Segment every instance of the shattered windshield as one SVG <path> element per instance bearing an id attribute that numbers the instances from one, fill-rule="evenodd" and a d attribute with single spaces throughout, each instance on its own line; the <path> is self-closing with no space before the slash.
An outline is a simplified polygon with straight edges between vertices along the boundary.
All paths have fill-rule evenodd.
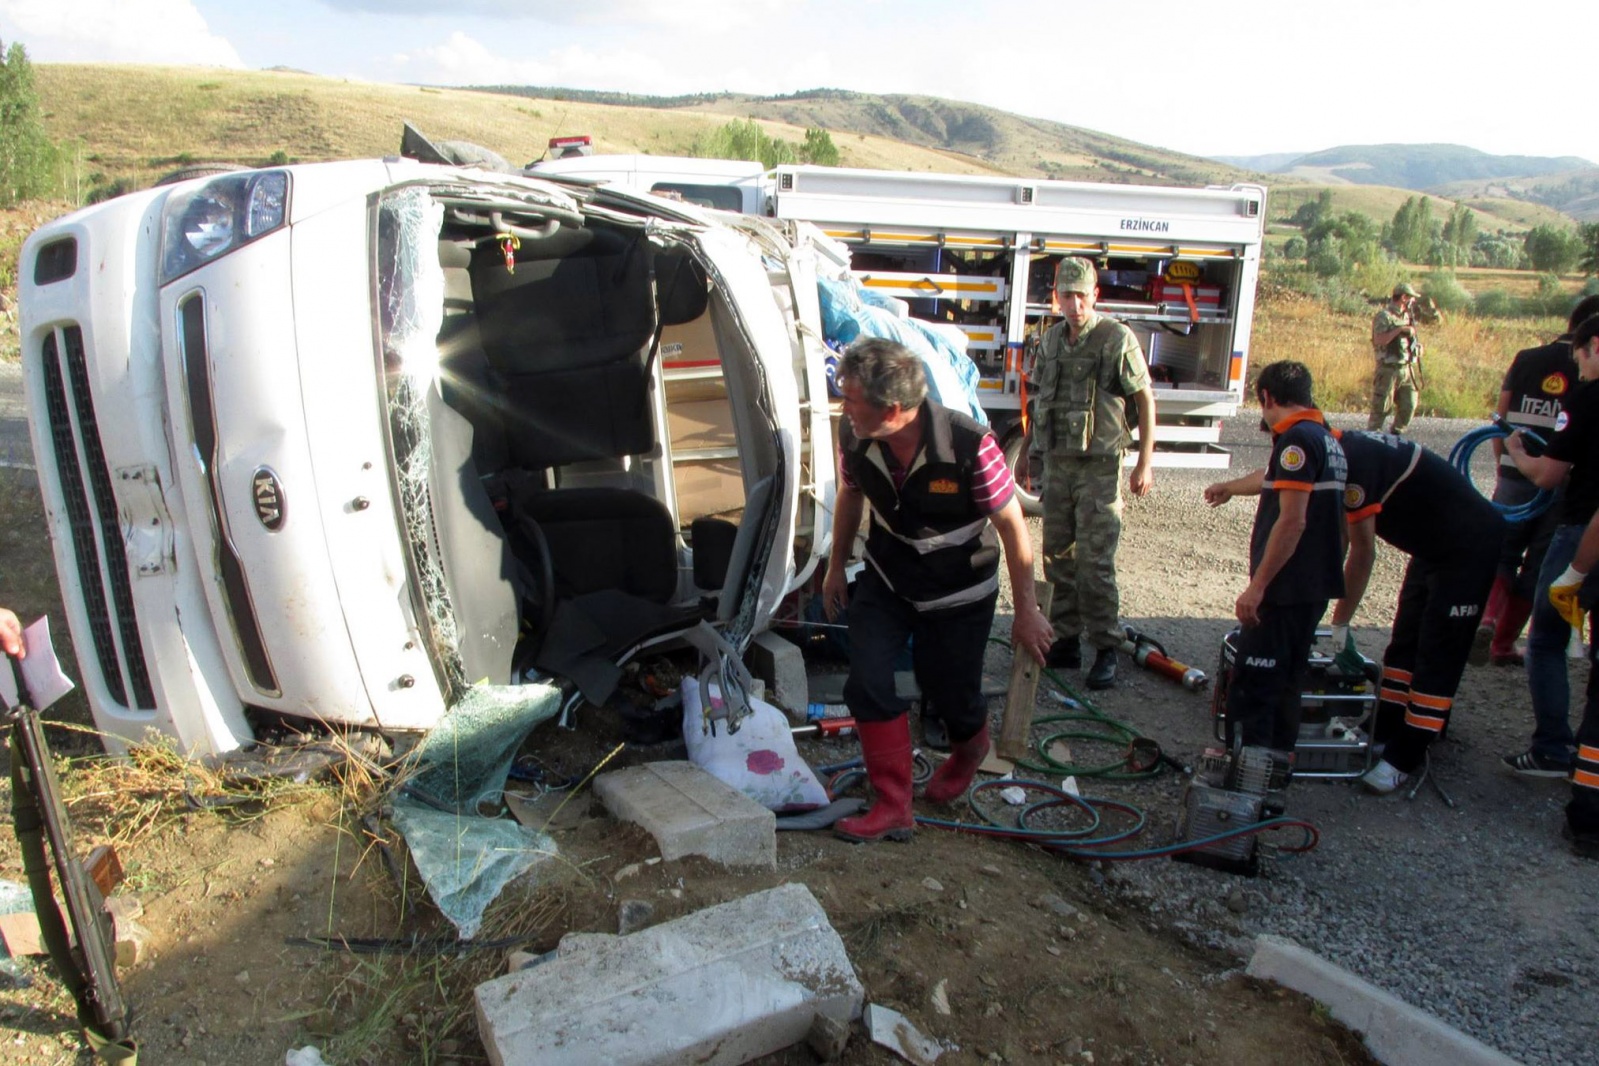
<path id="1" fill-rule="evenodd" d="M 405 525 L 424 632 L 448 693 L 455 697 L 468 684 L 459 649 L 459 637 L 432 516 L 432 448 L 428 396 L 438 388 L 438 336 L 443 319 L 444 275 L 435 250 L 445 211 L 423 186 L 411 186 L 385 195 L 378 209 L 377 256 L 380 345 L 390 416 L 391 444 L 395 460 L 393 470 Z"/>

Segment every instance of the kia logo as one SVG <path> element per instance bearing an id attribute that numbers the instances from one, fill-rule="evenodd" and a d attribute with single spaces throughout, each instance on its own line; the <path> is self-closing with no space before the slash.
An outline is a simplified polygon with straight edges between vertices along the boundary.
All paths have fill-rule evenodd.
<path id="1" fill-rule="evenodd" d="M 269 467 L 259 467 L 252 476 L 252 494 L 255 511 L 263 527 L 270 532 L 277 532 L 284 526 L 286 513 L 284 492 L 277 476 Z"/>

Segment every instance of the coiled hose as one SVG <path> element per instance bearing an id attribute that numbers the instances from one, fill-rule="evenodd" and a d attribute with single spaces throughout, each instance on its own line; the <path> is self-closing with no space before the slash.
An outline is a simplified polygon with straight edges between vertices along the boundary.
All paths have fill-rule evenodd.
<path id="1" fill-rule="evenodd" d="M 965 797 L 966 806 L 982 821 L 970 822 L 916 815 L 916 822 L 926 827 L 1020 841 L 1084 861 L 1129 861 L 1167 857 L 1239 837 L 1289 828 L 1301 829 L 1302 840 L 1279 848 L 1290 855 L 1315 849 L 1320 835 L 1313 823 L 1280 816 L 1206 837 L 1145 849 L 1111 848 L 1135 839 L 1148 826 L 1148 814 L 1133 804 L 1102 797 L 1083 796 L 1043 781 L 1004 778 L 973 783 Z M 1034 725 L 1071 724 L 1035 737 L 1032 747 L 1037 760 L 1019 759 L 1014 765 L 1023 769 L 1110 780 L 1142 780 L 1158 775 L 1164 767 L 1181 765 L 1162 752 L 1157 742 L 1131 725 L 1108 716 L 1047 667 L 1041 674 L 1054 688 L 1054 697 L 1070 709 L 1070 713 L 1034 718 Z M 1081 765 L 1062 763 L 1047 754 L 1057 741 L 1073 739 L 1124 747 L 1122 757 L 1106 762 Z M 988 791 L 1014 787 L 1043 797 L 1023 806 L 1010 826 L 977 799 Z M 834 796 L 864 778 L 860 759 L 817 770 L 830 775 L 829 790 Z M 1051 810 L 1063 811 L 1073 824 L 1063 827 L 1042 826 L 1040 815 Z M 1005 639 L 989 638 L 994 643 L 1010 647 Z"/>
<path id="2" fill-rule="evenodd" d="M 1470 481 L 1471 477 L 1470 465 L 1475 450 L 1484 442 L 1507 437 L 1516 430 L 1497 419 L 1488 425 L 1469 431 L 1456 442 L 1449 453 L 1448 462 Z M 1552 504 L 1555 493 L 1541 488 L 1530 500 L 1520 505 L 1511 506 L 1495 502 L 1494 505 L 1507 522 L 1516 523 L 1528 521 L 1542 515 Z M 1529 430 L 1520 430 L 1526 438 L 1541 446 L 1547 443 L 1541 436 Z"/>

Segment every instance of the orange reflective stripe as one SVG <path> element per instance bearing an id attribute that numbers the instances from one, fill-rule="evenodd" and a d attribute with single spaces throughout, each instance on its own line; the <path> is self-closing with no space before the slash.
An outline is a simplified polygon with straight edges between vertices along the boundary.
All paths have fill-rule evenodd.
<path id="1" fill-rule="evenodd" d="M 1574 784 L 1583 787 L 1595 789 L 1599 789 L 1599 773 L 1579 769 L 1574 771 L 1572 779 Z"/>
<path id="2" fill-rule="evenodd" d="M 1384 681 L 1393 680 L 1402 682 L 1407 685 L 1413 680 L 1413 673 L 1398 668 L 1385 665 L 1382 670 L 1382 677 Z"/>
<path id="3" fill-rule="evenodd" d="M 1408 703 L 1409 696 L 1408 691 L 1400 689 L 1392 689 L 1383 686 L 1379 692 L 1380 699 L 1385 702 L 1391 702 L 1403 705 Z"/>
<path id="4" fill-rule="evenodd" d="M 1442 711 L 1448 711 L 1452 706 L 1452 699 L 1428 695 L 1412 690 L 1410 697 L 1412 704 L 1433 710 Z"/>
<path id="5" fill-rule="evenodd" d="M 1426 731 L 1437 733 L 1442 731 L 1446 723 L 1445 718 L 1421 714 L 1412 709 L 1406 711 L 1404 719 L 1406 725 Z"/>
<path id="6" fill-rule="evenodd" d="M 1584 744 L 1579 744 L 1577 752 L 1577 758 L 1598 763 L 1599 763 L 1599 746 Z"/>

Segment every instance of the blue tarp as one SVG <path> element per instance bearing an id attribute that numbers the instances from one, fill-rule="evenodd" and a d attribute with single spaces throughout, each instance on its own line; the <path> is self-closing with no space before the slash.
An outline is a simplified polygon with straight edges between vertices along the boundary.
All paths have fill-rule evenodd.
<path id="1" fill-rule="evenodd" d="M 979 370 L 967 355 L 932 325 L 903 316 L 903 302 L 873 294 L 853 278 L 841 281 L 818 278 L 824 339 L 837 345 L 847 345 L 862 335 L 897 341 L 920 356 L 927 375 L 930 399 L 967 414 L 986 426 L 989 421 L 978 400 Z"/>

